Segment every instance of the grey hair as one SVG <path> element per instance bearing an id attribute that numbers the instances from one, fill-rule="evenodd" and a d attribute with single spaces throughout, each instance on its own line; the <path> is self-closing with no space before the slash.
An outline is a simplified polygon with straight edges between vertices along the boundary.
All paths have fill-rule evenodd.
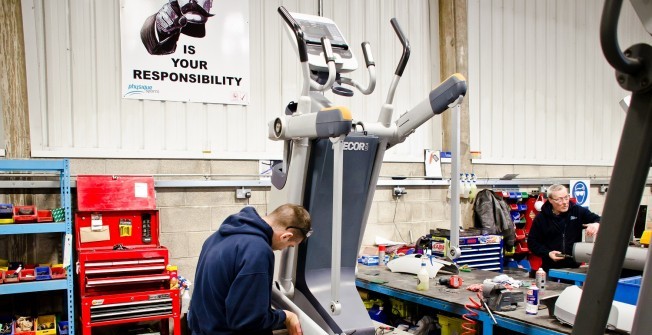
<path id="1" fill-rule="evenodd" d="M 555 192 L 563 190 L 567 190 L 566 186 L 565 186 L 561 184 L 555 184 L 548 187 L 546 195 L 547 198 L 551 198 L 550 197 L 553 192 Z"/>

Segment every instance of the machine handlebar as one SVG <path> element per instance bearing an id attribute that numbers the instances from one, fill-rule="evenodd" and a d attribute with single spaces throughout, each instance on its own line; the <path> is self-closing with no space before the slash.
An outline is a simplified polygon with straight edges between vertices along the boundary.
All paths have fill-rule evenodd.
<path id="1" fill-rule="evenodd" d="M 395 18 L 391 18 L 390 22 L 396 33 L 400 41 L 403 46 L 403 52 L 395 73 L 398 76 L 402 76 L 404 70 L 406 66 L 410 56 L 410 46 L 409 41 L 406 36 L 402 31 L 398 22 Z"/>
<path id="2" fill-rule="evenodd" d="M 282 16 L 285 21 L 291 28 L 296 36 L 299 55 L 301 62 L 308 62 L 308 57 L 306 43 L 303 31 L 300 26 L 298 22 L 293 18 L 284 6 L 280 6 L 278 9 L 279 14 Z"/>

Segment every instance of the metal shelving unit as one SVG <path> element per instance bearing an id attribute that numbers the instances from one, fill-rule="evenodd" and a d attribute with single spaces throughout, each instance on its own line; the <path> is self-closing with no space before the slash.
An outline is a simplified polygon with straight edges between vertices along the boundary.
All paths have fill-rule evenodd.
<path id="1" fill-rule="evenodd" d="M 65 221 L 61 223 L 15 224 L 0 225 L 0 235 L 55 233 L 61 233 L 64 258 L 68 254 L 70 264 L 66 270 L 66 279 L 13 283 L 0 285 L 0 295 L 59 290 L 66 290 L 67 311 L 69 324 L 69 334 L 74 335 L 75 328 L 72 253 L 72 226 L 70 172 L 69 159 L 62 160 L 0 160 L 0 171 L 9 176 L 13 173 L 54 173 L 58 175 L 61 200 L 61 205 L 65 213 Z"/>

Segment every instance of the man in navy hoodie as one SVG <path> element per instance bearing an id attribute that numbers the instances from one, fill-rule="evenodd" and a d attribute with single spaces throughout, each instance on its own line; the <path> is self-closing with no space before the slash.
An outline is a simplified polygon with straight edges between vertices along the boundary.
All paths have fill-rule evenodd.
<path id="1" fill-rule="evenodd" d="M 300 205 L 286 204 L 279 207 L 267 216 L 261 217 L 253 207 L 246 207 L 239 212 L 228 217 L 222 224 L 219 229 L 204 242 L 197 265 L 193 294 L 188 315 L 188 323 L 193 335 L 245 335 L 272 334 L 272 330 L 286 327 L 290 335 L 302 334 L 298 316 L 293 312 L 271 308 L 271 296 L 274 267 L 274 251 L 296 246 L 312 233 L 309 213 Z"/>
<path id="2" fill-rule="evenodd" d="M 582 241 L 582 229 L 586 228 L 588 236 L 594 236 L 598 233 L 600 217 L 588 209 L 570 202 L 570 198 L 567 187 L 558 184 L 548 187 L 547 200 L 543 205 L 540 213 L 535 217 L 527 239 L 530 250 L 536 255 L 542 258 L 542 267 L 546 272 L 552 268 L 576 268 L 580 265 L 569 257 L 572 253 L 574 243 Z"/>

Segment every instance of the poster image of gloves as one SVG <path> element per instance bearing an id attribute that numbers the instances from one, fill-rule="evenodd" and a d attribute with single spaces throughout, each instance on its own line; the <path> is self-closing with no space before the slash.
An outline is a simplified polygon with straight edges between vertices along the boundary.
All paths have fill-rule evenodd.
<path id="1" fill-rule="evenodd" d="M 148 52 L 153 55 L 164 55 L 176 52 L 176 45 L 180 35 L 182 34 L 198 38 L 203 38 L 206 34 L 206 30 L 205 25 L 208 19 L 215 14 L 209 14 L 214 0 L 176 0 L 165 3 L 158 12 L 150 16 L 146 19 L 140 32 L 141 39 Z"/>
<path id="2" fill-rule="evenodd" d="M 249 0 L 120 0 L 120 11 L 122 83 L 122 97 L 128 99 L 232 104 L 249 105 L 250 72 L 249 57 Z"/>

